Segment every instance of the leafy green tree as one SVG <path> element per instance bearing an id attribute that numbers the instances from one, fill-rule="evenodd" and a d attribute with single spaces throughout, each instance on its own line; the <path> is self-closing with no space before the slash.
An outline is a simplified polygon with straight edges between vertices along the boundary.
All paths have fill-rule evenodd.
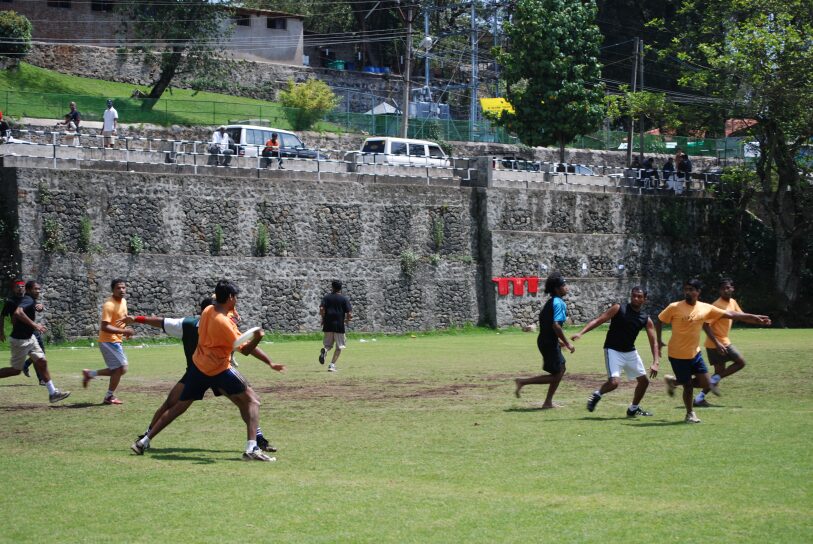
<path id="1" fill-rule="evenodd" d="M 558 144 L 560 152 L 560 161 L 564 163 L 564 146 L 576 136 L 590 132 L 599 126 L 604 116 L 604 89 L 600 82 L 601 66 L 598 60 L 601 36 L 595 22 L 597 8 L 594 0 L 517 0 L 510 22 L 505 25 L 509 44 L 498 54 L 507 86 L 507 99 L 512 105 L 515 113 L 503 112 L 501 122 L 510 130 L 514 131 L 523 143 L 533 146 L 547 146 Z"/>
<path id="2" fill-rule="evenodd" d="M 279 97 L 281 104 L 287 108 L 289 118 L 295 130 L 305 130 L 309 128 L 338 105 L 339 99 L 325 82 L 312 78 L 303 83 L 297 83 L 289 79 L 287 89 L 281 91 Z"/>
<path id="3" fill-rule="evenodd" d="M 185 76 L 191 81 L 193 88 L 200 88 L 205 80 L 215 80 L 224 73 L 226 61 L 216 53 L 219 44 L 229 36 L 231 28 L 228 24 L 233 12 L 226 3 L 213 3 L 206 0 L 123 0 L 116 4 L 118 12 L 123 16 L 123 30 L 139 42 L 137 49 L 147 53 L 147 58 L 157 57 L 160 71 L 150 90 L 145 106 L 151 108 L 177 76 Z"/>
<path id="4" fill-rule="evenodd" d="M 32 35 L 32 23 L 24 16 L 19 14 L 14 11 L 0 11 L 0 55 L 12 57 L 22 57 L 30 50 Z"/>
<path id="5" fill-rule="evenodd" d="M 680 82 L 719 99 L 726 104 L 731 116 L 757 120 L 751 135 L 759 144 L 760 153 L 754 168 L 761 189 L 755 195 L 759 210 L 774 231 L 776 246 L 773 280 L 778 309 L 785 316 L 795 308 L 810 249 L 809 241 L 813 231 L 813 190 L 810 177 L 811 173 L 800 160 L 803 148 L 813 139 L 813 80 L 810 69 L 813 64 L 813 4 L 808 0 L 685 0 L 680 9 L 682 18 L 680 39 L 674 40 L 672 49 L 665 53 L 676 54 L 686 66 Z"/>

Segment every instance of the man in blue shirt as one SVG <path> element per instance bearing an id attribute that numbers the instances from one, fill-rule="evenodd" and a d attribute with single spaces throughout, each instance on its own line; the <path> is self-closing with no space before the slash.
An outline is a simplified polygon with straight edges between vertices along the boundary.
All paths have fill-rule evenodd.
<path id="1" fill-rule="evenodd" d="M 534 384 L 549 384 L 548 393 L 542 407 L 545 409 L 559 407 L 551 401 L 566 370 L 566 362 L 561 350 L 562 345 L 572 353 L 576 350 L 569 342 L 563 331 L 562 326 L 567 318 L 566 303 L 562 300 L 569 290 L 565 279 L 558 272 L 554 272 L 546 280 L 544 292 L 551 296 L 542 309 L 539 316 L 539 334 L 537 340 L 537 346 L 543 358 L 543 370 L 547 373 L 532 377 L 515 379 L 516 388 L 514 393 L 519 399 L 521 390 L 525 385 Z"/>

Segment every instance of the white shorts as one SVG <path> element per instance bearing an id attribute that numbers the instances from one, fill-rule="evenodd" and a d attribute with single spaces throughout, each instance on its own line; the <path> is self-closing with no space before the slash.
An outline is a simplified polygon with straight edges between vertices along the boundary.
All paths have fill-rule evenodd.
<path id="1" fill-rule="evenodd" d="M 607 348 L 605 348 L 605 362 L 608 374 L 608 378 L 619 378 L 623 369 L 628 379 L 634 379 L 646 374 L 646 370 L 637 350 L 626 352 L 622 352 Z"/>
<path id="2" fill-rule="evenodd" d="M 11 366 L 17 370 L 22 370 L 25 362 L 30 356 L 33 360 L 45 359 L 45 354 L 33 333 L 30 338 L 24 340 L 11 337 L 9 340 L 11 351 Z"/>
<path id="3" fill-rule="evenodd" d="M 324 332 L 323 344 L 326 349 L 331 349 L 335 341 L 337 350 L 343 350 L 346 346 L 346 341 L 344 333 L 329 332 Z"/>
<path id="4" fill-rule="evenodd" d="M 122 367 L 127 366 L 128 362 L 121 343 L 119 342 L 100 342 L 99 345 L 104 360 L 107 367 L 112 370 Z"/>

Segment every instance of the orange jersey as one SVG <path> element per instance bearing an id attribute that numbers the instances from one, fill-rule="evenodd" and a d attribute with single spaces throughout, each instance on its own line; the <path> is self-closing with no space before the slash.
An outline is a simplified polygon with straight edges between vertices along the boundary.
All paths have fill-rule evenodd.
<path id="1" fill-rule="evenodd" d="M 127 302 L 123 297 L 119 302 L 111 296 L 103 305 L 102 309 L 101 322 L 106 322 L 115 327 L 120 328 L 125 328 L 124 318 L 128 313 Z M 122 342 L 122 335 L 110 333 L 102 330 L 100 324 L 100 332 L 98 338 L 98 342 L 109 342 L 118 343 Z"/>
<path id="2" fill-rule="evenodd" d="M 725 318 L 721 318 L 710 325 L 712 331 L 715 337 L 725 346 L 732 344 L 728 336 L 729 336 L 733 323 L 732 319 Z M 726 311 L 743 312 L 733 297 L 727 302 L 719 297 L 712 305 Z M 716 345 L 708 336 L 705 343 L 706 348 L 715 349 Z"/>
<path id="3" fill-rule="evenodd" d="M 229 368 L 234 341 L 241 335 L 236 325 L 227 315 L 219 313 L 213 305 L 206 308 L 201 315 L 198 327 L 199 340 L 197 348 L 193 356 L 193 361 L 198 369 L 207 376 L 214 376 L 221 373 Z"/>
<path id="4" fill-rule="evenodd" d="M 668 346 L 668 356 L 677 359 L 693 359 L 700 350 L 700 335 L 704 323 L 711 323 L 716 321 L 724 315 L 724 310 L 712 305 L 698 301 L 693 307 L 684 301 L 680 301 L 671 304 L 659 314 L 658 318 L 663 323 L 670 323 L 672 327 L 672 334 Z"/>

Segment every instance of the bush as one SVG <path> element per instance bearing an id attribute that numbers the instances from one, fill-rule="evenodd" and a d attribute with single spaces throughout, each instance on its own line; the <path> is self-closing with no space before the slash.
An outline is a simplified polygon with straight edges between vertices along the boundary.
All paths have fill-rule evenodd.
<path id="1" fill-rule="evenodd" d="M 22 57 L 30 50 L 32 35 L 32 24 L 26 17 L 13 11 L 0 11 L 0 55 L 12 57 Z"/>
<path id="2" fill-rule="evenodd" d="M 280 92 L 279 98 L 282 105 L 288 109 L 286 113 L 290 122 L 295 130 L 305 130 L 309 128 L 338 105 L 339 100 L 327 84 L 320 80 L 310 79 L 303 83 L 298 84 L 289 78 L 287 89 Z"/>
<path id="3" fill-rule="evenodd" d="M 257 226 L 257 231 L 255 241 L 254 254 L 258 257 L 263 257 L 268 254 L 269 244 L 269 235 L 267 226 L 260 221 Z"/>
<path id="4" fill-rule="evenodd" d="M 129 246 L 130 253 L 136 256 L 143 252 L 144 248 L 144 242 L 142 238 L 138 235 L 132 235 L 130 239 Z"/>

